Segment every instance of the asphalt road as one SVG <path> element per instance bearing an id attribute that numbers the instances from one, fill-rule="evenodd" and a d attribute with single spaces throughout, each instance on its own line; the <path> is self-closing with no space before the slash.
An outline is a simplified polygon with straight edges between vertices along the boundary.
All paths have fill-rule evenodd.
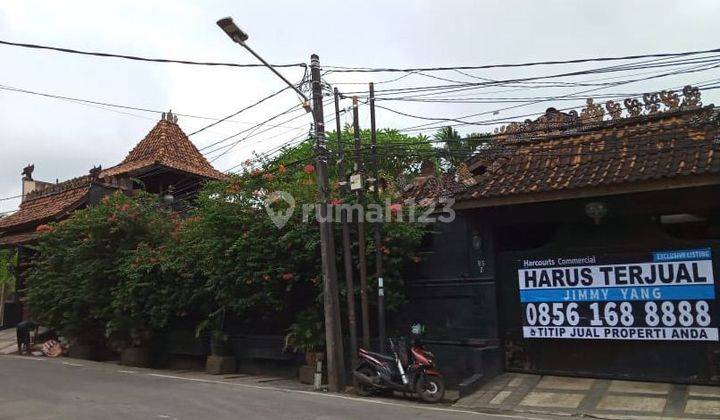
<path id="1" fill-rule="evenodd" d="M 172 376 L 165 371 L 140 370 L 128 371 L 119 366 L 66 359 L 54 359 L 0 356 L 0 419 L 204 419 L 457 419 L 504 419 L 521 417 L 487 415 L 400 400 L 363 399 L 347 395 L 336 395 L 251 385 L 208 382 Z"/>

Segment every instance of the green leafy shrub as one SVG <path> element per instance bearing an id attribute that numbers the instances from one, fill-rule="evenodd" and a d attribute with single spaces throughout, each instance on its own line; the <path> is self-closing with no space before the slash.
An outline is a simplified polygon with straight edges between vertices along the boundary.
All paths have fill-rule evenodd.
<path id="1" fill-rule="evenodd" d="M 181 270 L 168 247 L 173 247 L 173 239 L 183 222 L 171 216 L 155 196 L 143 192 L 132 197 L 116 193 L 104 198 L 101 203 L 76 212 L 65 221 L 42 226 L 37 230 L 44 232 L 37 246 L 39 253 L 28 272 L 27 285 L 27 303 L 31 312 L 38 322 L 55 328 L 65 336 L 79 342 L 96 342 L 109 337 L 120 346 L 137 345 L 147 340 L 152 332 L 163 329 L 173 316 L 182 316 L 196 297 L 196 284 Z"/>

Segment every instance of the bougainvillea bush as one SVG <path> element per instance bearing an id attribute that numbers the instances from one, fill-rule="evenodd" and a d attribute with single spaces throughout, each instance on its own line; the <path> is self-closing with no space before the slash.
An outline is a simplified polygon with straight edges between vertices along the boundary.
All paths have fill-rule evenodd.
<path id="1" fill-rule="evenodd" d="M 299 313 L 310 310 L 320 311 L 322 288 L 319 226 L 312 213 L 305 221 L 302 205 L 318 203 L 312 141 L 305 141 L 271 158 L 245 162 L 241 171 L 225 180 L 206 183 L 188 211 L 176 215 L 155 195 L 140 193 L 132 196 L 116 193 L 89 208 L 78 211 L 64 222 L 40 226 L 41 237 L 37 246 L 38 255 L 28 274 L 27 304 L 36 320 L 78 340 L 92 338 L 138 344 L 156 332 L 166 329 L 177 319 L 184 319 L 198 330 L 218 332 L 230 323 L 246 332 L 276 334 L 285 330 Z M 381 252 L 385 270 L 386 304 L 390 311 L 403 302 L 402 268 L 418 259 L 415 253 L 424 231 L 422 224 L 395 221 L 382 224 Z M 419 158 L 410 154 L 400 159 L 382 157 L 381 176 L 393 179 L 417 170 Z M 357 203 L 355 194 L 340 194 L 336 159 L 330 159 L 330 202 L 336 205 Z M 371 224 L 365 223 L 369 296 L 375 296 L 374 261 L 375 250 Z M 342 259 L 341 223 L 333 223 L 340 291 L 347 296 Z M 406 149 L 413 139 L 391 131 L 379 133 L 379 144 L 389 147 L 395 142 Z M 405 212 L 396 188 L 386 188 L 381 194 L 381 202 L 391 201 L 393 216 Z M 352 233 L 355 288 L 352 292 L 359 296 L 357 235 Z M 267 211 L 277 214 L 289 211 L 293 201 L 296 208 L 281 227 L 275 224 Z M 428 143 L 416 138 L 418 157 L 427 154 Z"/>
<path id="2" fill-rule="evenodd" d="M 152 332 L 164 328 L 172 317 L 183 315 L 201 288 L 192 282 L 192 276 L 184 276 L 178 266 L 167 257 L 182 222 L 170 212 L 156 196 L 144 192 L 130 197 L 119 192 L 105 197 L 101 203 L 73 213 L 71 217 L 61 222 L 39 226 L 38 231 L 43 233 L 36 247 L 38 253 L 27 274 L 27 304 L 34 318 L 42 324 L 55 328 L 63 335 L 76 341 L 98 341 L 104 338 L 118 339 L 127 344 L 134 340 L 145 338 Z"/>
<path id="3" fill-rule="evenodd" d="M 304 212 L 302 206 L 318 202 L 316 174 L 310 140 L 282 153 L 274 159 L 245 163 L 243 171 L 227 180 L 206 185 L 199 196 L 193 224 L 188 224 L 183 241 L 187 245 L 188 257 L 198 264 L 219 308 L 228 308 L 256 333 L 272 324 L 277 329 L 283 322 L 277 323 L 279 313 L 291 311 L 291 320 L 296 314 L 321 302 L 322 285 L 319 226 L 313 212 Z M 402 268 L 417 259 L 415 252 L 425 230 L 420 223 L 395 222 L 382 224 L 382 254 L 384 262 L 387 307 L 392 310 L 403 302 Z M 375 249 L 371 224 L 365 223 L 369 295 L 375 297 L 374 264 Z M 355 194 L 340 195 L 335 165 L 330 163 L 330 202 L 336 205 L 356 203 Z M 334 228 L 339 282 L 342 294 L 346 294 L 342 256 L 341 224 L 335 219 Z M 296 207 L 283 226 L 276 226 L 267 211 L 279 214 L 289 211 L 288 195 Z M 352 239 L 355 292 L 359 297 L 357 238 L 353 232 Z M 396 190 L 387 189 L 380 200 L 399 201 Z M 403 212 L 403 206 L 395 204 L 392 209 L 393 216 Z M 391 166 L 386 172 L 395 172 L 398 168 Z"/>

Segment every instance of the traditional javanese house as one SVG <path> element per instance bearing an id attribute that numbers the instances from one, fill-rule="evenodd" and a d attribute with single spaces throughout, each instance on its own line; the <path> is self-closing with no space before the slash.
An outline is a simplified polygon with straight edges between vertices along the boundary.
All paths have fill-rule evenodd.
<path id="1" fill-rule="evenodd" d="M 22 200 L 18 211 L 0 220 L 0 247 L 13 247 L 19 250 L 18 290 L 23 288 L 22 273 L 32 252 L 31 245 L 38 234 L 36 230 L 45 223 L 63 220 L 75 211 L 97 203 L 104 195 L 120 190 L 130 192 L 135 189 L 144 189 L 155 194 L 172 195 L 176 206 L 181 206 L 195 196 L 203 181 L 225 178 L 225 174 L 215 169 L 191 142 L 177 123 L 177 117 L 170 112 L 163 113 L 162 117 L 147 135 L 133 148 L 122 162 L 108 169 L 94 168 L 87 175 L 57 183 L 45 182 L 33 179 L 34 164 L 23 169 L 22 188 Z"/>
<path id="2" fill-rule="evenodd" d="M 501 371 L 667 381 L 682 383 L 720 384 L 720 364 L 718 282 L 714 277 L 720 270 L 720 119 L 714 105 L 702 106 L 698 89 L 687 86 L 681 94 L 665 91 L 618 103 L 610 101 L 603 107 L 589 99 L 581 112 L 550 109 L 537 119 L 508 125 L 496 132 L 491 143 L 463 165 L 453 180 L 420 177 L 407 190 L 414 201 L 453 203 L 456 219 L 451 223 L 436 223 L 424 247 L 424 260 L 411 269 L 406 280 L 411 304 L 399 322 L 423 320 L 429 327 L 429 341 L 451 377 L 464 393 Z"/>

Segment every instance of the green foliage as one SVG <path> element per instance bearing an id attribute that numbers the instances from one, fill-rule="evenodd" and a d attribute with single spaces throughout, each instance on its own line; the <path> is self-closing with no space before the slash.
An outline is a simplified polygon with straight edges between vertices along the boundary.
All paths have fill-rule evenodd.
<path id="1" fill-rule="evenodd" d="M 155 196 L 143 193 L 130 197 L 117 193 L 103 199 L 102 203 L 76 212 L 64 222 L 41 226 L 38 230 L 44 232 L 37 246 L 39 253 L 28 272 L 27 303 L 31 312 L 39 323 L 56 328 L 64 335 L 79 341 L 98 341 L 107 336 L 126 345 L 147 339 L 151 332 L 165 328 L 172 317 L 182 315 L 188 304 L 194 300 L 196 289 L 191 276 L 181 270 L 187 262 L 172 259 L 173 238 L 181 228 L 181 222 L 166 211 Z"/>
<path id="2" fill-rule="evenodd" d="M 244 171 L 225 181 L 208 183 L 200 193 L 192 224 L 188 224 L 181 240 L 187 254 L 186 259 L 194 261 L 206 280 L 206 288 L 217 308 L 226 308 L 251 325 L 256 325 L 289 308 L 305 308 L 319 301 L 322 293 L 319 229 L 313 213 L 307 221 L 303 217 L 302 205 L 317 203 L 316 173 L 311 158 L 313 154 L 312 144 L 310 140 L 282 152 L 276 157 L 262 161 L 258 169 L 252 169 L 247 161 Z M 394 309 L 404 301 L 401 271 L 415 256 L 414 252 L 424 232 L 423 227 L 417 224 L 395 221 L 382 224 L 382 254 L 384 261 L 387 308 Z M 382 159 L 381 173 L 394 177 L 412 172 L 414 164 L 419 168 L 419 157 Z M 286 224 L 279 229 L 266 214 L 265 203 L 276 212 L 285 212 L 289 204 L 272 194 L 278 191 L 286 192 L 294 198 L 296 209 Z M 341 196 L 338 186 L 336 161 L 330 160 L 331 201 L 351 204 L 356 202 L 355 196 Z M 388 129 L 377 137 L 387 144 L 398 143 L 404 147 L 415 140 Z M 368 273 L 372 273 L 375 251 L 371 225 L 366 225 Z M 334 223 L 338 271 L 342 272 L 340 223 Z M 380 202 L 399 200 L 396 190 L 387 189 Z M 359 266 L 356 240 L 352 245 L 354 249 L 354 268 Z M 334 133 L 329 133 L 329 143 L 335 150 Z M 341 275 L 341 292 L 346 295 L 345 285 Z M 416 146 L 420 149 L 430 146 L 424 141 Z M 344 132 L 345 142 L 349 141 L 350 133 Z M 371 288 L 375 288 L 376 281 L 370 281 Z M 359 296 L 359 285 L 355 291 Z"/>
<path id="3" fill-rule="evenodd" d="M 0 249 L 0 285 L 6 285 L 6 293 L 10 292 L 13 290 L 15 283 L 15 277 L 14 273 L 17 262 L 17 253 L 15 250 L 5 249 Z"/>
<path id="4" fill-rule="evenodd" d="M 309 221 L 303 219 L 302 205 L 317 202 L 316 172 L 312 162 L 313 144 L 308 140 L 260 162 L 259 169 L 252 169 L 246 162 L 243 172 L 226 180 L 206 183 L 186 219 L 171 215 L 156 196 L 144 193 L 132 197 L 116 194 L 107 197 L 99 204 L 76 212 L 64 222 L 39 227 L 44 233 L 37 246 L 39 254 L 28 273 L 28 306 L 39 322 L 57 329 L 64 335 L 79 340 L 109 339 L 120 346 L 138 345 L 179 318 L 192 319 L 198 334 L 211 333 L 217 338 L 224 335 L 223 323 L 227 315 L 239 320 L 253 330 L 266 328 L 283 314 L 285 321 L 273 324 L 275 329 L 287 327 L 293 319 L 293 347 L 316 348 L 322 343 L 322 325 L 317 308 L 322 292 L 319 225 L 312 214 Z M 420 224 L 394 221 L 381 224 L 383 241 L 380 247 L 385 270 L 386 306 L 392 310 L 404 301 L 402 277 L 403 267 L 417 258 L 415 252 L 424 231 Z M 382 177 L 393 180 L 418 173 L 421 160 L 434 151 L 426 138 L 407 136 L 392 130 L 383 130 L 378 133 Z M 276 227 L 266 212 L 266 206 L 277 212 L 287 211 L 289 203 L 277 198 L 276 191 L 288 192 L 294 198 L 297 208 L 283 228 Z M 331 198 L 334 203 L 355 203 L 356 195 L 343 196 L 339 191 L 337 160 L 330 158 Z M 371 224 L 366 224 L 368 273 L 373 273 L 375 250 Z M 386 188 L 379 200 L 396 203 L 393 211 L 401 214 L 409 210 L 399 205 L 398 188 Z M 340 222 L 334 225 L 338 273 L 342 273 Z M 333 153 L 337 153 L 337 142 L 331 132 L 327 137 Z M 354 268 L 358 268 L 357 243 L 353 237 Z M 346 130 L 341 134 L 348 149 L 352 135 Z M 363 144 L 369 143 L 369 131 L 361 133 Z M 345 286 L 341 276 L 341 293 L 346 294 Z M 371 277 L 369 283 L 374 290 L 376 283 Z"/>
<path id="5" fill-rule="evenodd" d="M 298 314 L 295 321 L 288 329 L 285 339 L 285 348 L 298 352 L 306 353 L 319 351 L 323 349 L 325 344 L 324 324 L 321 310 L 315 307 L 311 307 L 303 311 Z"/>
<path id="6" fill-rule="evenodd" d="M 492 137 L 488 134 L 482 134 L 474 133 L 467 136 L 463 137 L 455 130 L 451 126 L 447 126 L 440 129 L 433 137 L 437 140 L 442 140 L 443 147 L 439 154 L 449 167 L 456 167 L 471 157 L 480 148 L 487 145 Z"/>

